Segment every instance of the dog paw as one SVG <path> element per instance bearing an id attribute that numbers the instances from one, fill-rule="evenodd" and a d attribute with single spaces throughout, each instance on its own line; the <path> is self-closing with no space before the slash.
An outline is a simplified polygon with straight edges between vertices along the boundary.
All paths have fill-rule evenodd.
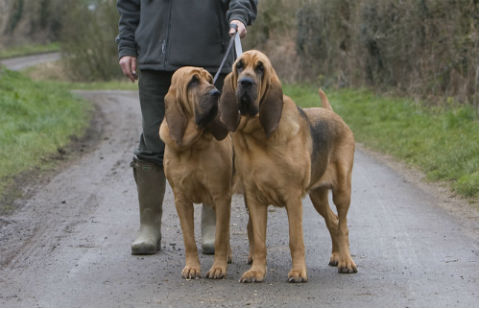
<path id="1" fill-rule="evenodd" d="M 353 260 L 349 257 L 350 258 L 341 259 L 338 263 L 337 268 L 338 266 L 338 272 L 341 273 L 357 273 L 358 270 L 356 265 Z"/>
<path id="2" fill-rule="evenodd" d="M 206 275 L 206 278 L 211 279 L 222 279 L 225 277 L 226 273 L 226 266 L 213 265 Z"/>
<path id="3" fill-rule="evenodd" d="M 243 274 L 239 281 L 239 282 L 243 283 L 262 282 L 264 281 L 265 276 L 265 272 L 260 270 L 254 270 L 250 269 Z"/>
<path id="4" fill-rule="evenodd" d="M 187 279 L 187 280 L 201 278 L 200 270 L 200 266 L 194 266 L 186 265 L 182 271 L 182 278 Z"/>
<path id="5" fill-rule="evenodd" d="M 332 253 L 328 264 L 330 266 L 334 266 L 334 267 L 338 266 L 339 258 L 340 260 L 338 253 Z"/>
<path id="6" fill-rule="evenodd" d="M 292 269 L 288 274 L 288 282 L 291 283 L 298 283 L 307 282 L 308 279 L 307 278 L 306 270 L 296 270 Z"/>

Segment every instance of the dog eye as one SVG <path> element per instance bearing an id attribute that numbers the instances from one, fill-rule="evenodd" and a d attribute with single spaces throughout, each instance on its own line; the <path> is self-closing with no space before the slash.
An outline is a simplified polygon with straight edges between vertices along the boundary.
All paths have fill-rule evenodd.
<path id="1" fill-rule="evenodd" d="M 240 71 L 243 69 L 243 62 L 241 61 L 239 61 L 236 65 L 237 70 Z"/>
<path id="2" fill-rule="evenodd" d="M 197 85 L 199 83 L 199 79 L 197 75 L 193 75 L 192 79 L 189 81 L 191 82 L 189 82 L 187 87 L 191 87 Z"/>
<path id="3" fill-rule="evenodd" d="M 255 69 L 255 71 L 259 73 L 263 73 L 264 72 L 264 68 L 263 63 L 259 62 Z"/>

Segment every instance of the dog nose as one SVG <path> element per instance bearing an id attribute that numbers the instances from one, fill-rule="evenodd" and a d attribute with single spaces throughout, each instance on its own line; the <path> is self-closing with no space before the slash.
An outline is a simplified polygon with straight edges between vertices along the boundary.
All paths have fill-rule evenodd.
<path id="1" fill-rule="evenodd" d="M 254 80 L 248 77 L 245 77 L 241 79 L 240 78 L 239 82 L 242 87 L 247 88 L 248 88 L 252 86 L 254 81 L 252 81 Z"/>
<path id="2" fill-rule="evenodd" d="M 218 90 L 215 88 L 213 88 L 213 89 L 209 91 L 209 95 L 211 96 L 218 97 L 220 96 L 220 94 L 219 90 Z"/>

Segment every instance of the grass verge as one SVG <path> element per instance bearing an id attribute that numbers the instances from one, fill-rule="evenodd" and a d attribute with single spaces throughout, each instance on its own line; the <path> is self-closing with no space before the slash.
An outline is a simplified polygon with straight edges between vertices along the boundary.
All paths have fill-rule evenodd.
<path id="1" fill-rule="evenodd" d="M 448 181 L 451 185 L 452 190 L 461 196 L 478 200 L 479 177 L 478 166 L 479 153 L 478 148 L 479 142 L 478 109 L 471 106 L 457 105 L 452 103 L 447 106 L 428 108 L 411 100 L 382 96 L 378 96 L 367 90 L 358 90 L 345 89 L 328 91 L 327 94 L 334 109 L 345 121 L 355 134 L 356 141 L 362 143 L 368 147 L 391 155 L 419 168 L 426 174 L 427 180 L 434 181 Z M 298 104 L 303 107 L 321 106 L 316 88 L 298 85 L 286 85 L 283 90 Z"/>
<path id="2" fill-rule="evenodd" d="M 138 91 L 138 82 L 133 83 L 128 81 L 108 81 L 104 82 L 91 82 L 87 83 L 73 82 L 55 82 L 71 89 L 80 90 L 119 90 Z"/>
<path id="3" fill-rule="evenodd" d="M 89 82 L 75 82 L 69 81 L 68 74 L 64 71 L 61 60 L 54 62 L 42 63 L 22 70 L 22 73 L 37 81 L 48 81 L 71 89 L 80 90 L 125 90 L 138 91 L 138 82 L 132 83 L 127 78 L 123 78 L 120 80 L 105 81 Z"/>
<path id="4" fill-rule="evenodd" d="M 42 82 L 35 82 L 20 73 L 7 70 L 0 67 L 0 197 L 4 195 L 6 187 L 12 183 L 15 176 L 34 168 L 42 169 L 51 167 L 48 157 L 61 151 L 62 147 L 69 143 L 74 135 L 78 137 L 83 135 L 89 123 L 91 107 L 88 103 L 75 97 L 69 92 L 69 88 L 56 83 Z"/>
<path id="5" fill-rule="evenodd" d="M 31 44 L 27 45 L 22 45 L 13 47 L 5 48 L 0 50 L 0 59 L 4 59 L 8 58 L 24 56 L 35 54 L 50 52 L 59 51 L 60 48 L 58 43 L 51 43 L 44 45 L 35 45 Z"/>

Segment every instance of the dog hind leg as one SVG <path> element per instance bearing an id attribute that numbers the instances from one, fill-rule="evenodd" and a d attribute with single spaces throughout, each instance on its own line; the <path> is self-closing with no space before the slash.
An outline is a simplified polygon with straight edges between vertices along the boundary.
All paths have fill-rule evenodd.
<path id="1" fill-rule="evenodd" d="M 349 243 L 349 233 L 347 225 L 347 215 L 351 199 L 351 171 L 344 171 L 340 168 L 337 185 L 333 187 L 332 193 L 333 201 L 337 209 L 338 217 L 337 242 L 339 251 L 338 271 L 341 273 L 357 273 L 357 267 L 350 254 Z"/>
<path id="2" fill-rule="evenodd" d="M 330 266 L 337 266 L 339 259 L 339 252 L 337 240 L 338 218 L 336 214 L 332 211 L 329 205 L 328 198 L 328 189 L 324 188 L 317 188 L 319 189 L 312 190 L 309 195 L 313 205 L 319 214 L 324 218 L 326 225 L 331 237 L 332 243 L 332 251 L 329 263 Z"/>

